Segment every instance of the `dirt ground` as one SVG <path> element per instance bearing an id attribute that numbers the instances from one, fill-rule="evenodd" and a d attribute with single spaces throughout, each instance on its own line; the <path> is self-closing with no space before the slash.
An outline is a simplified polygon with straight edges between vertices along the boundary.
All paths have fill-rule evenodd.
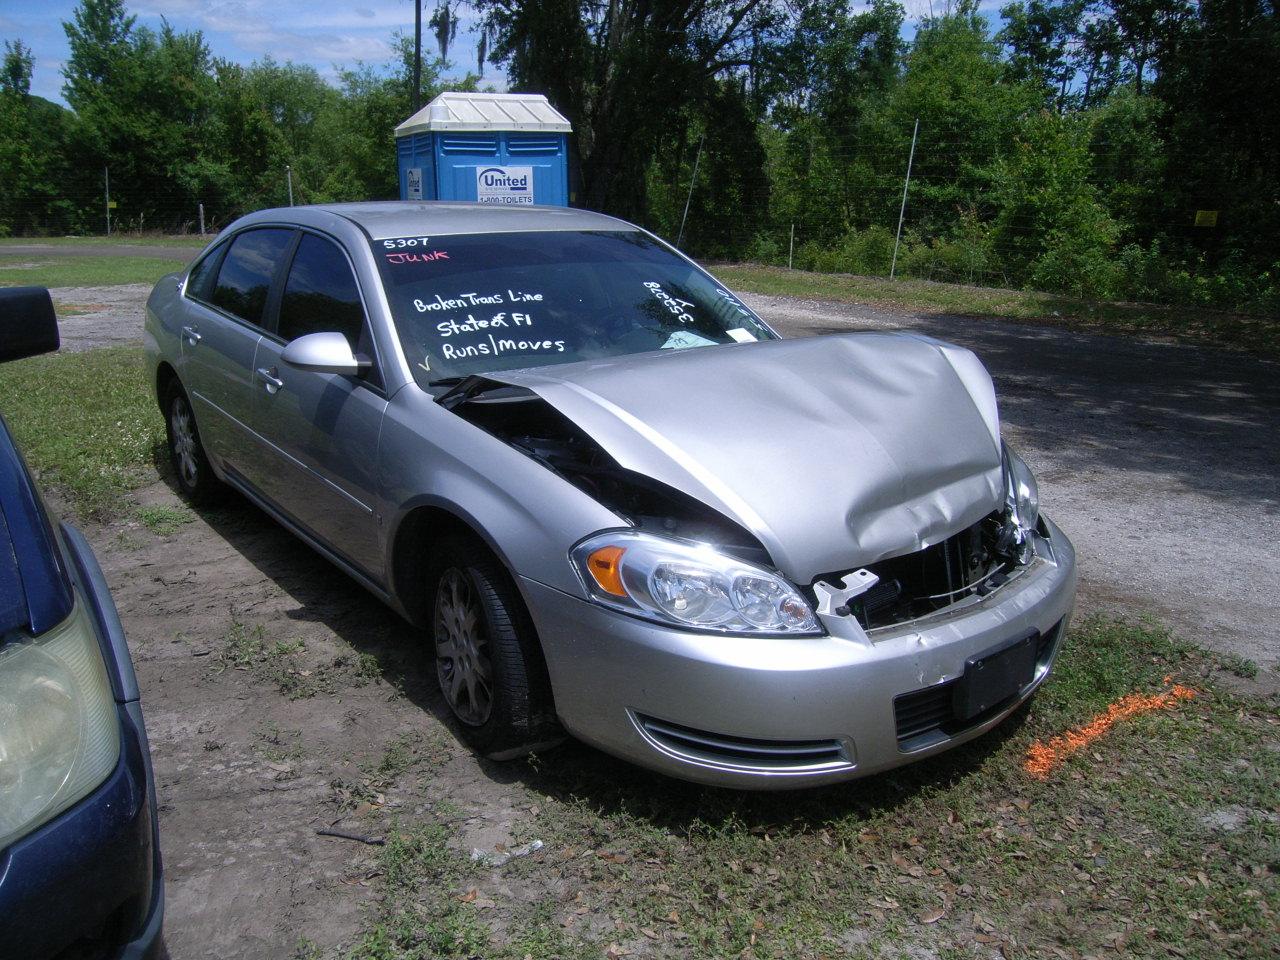
<path id="1" fill-rule="evenodd" d="M 454 812 L 459 850 L 489 849 L 512 840 L 512 827 L 531 803 L 506 767 L 481 762 L 457 744 L 442 720 L 446 708 L 407 625 L 247 502 L 232 497 L 224 508 L 204 513 L 168 536 L 157 535 L 134 519 L 89 529 L 128 634 L 141 686 L 159 792 L 166 875 L 166 941 L 173 959 L 291 957 L 301 935 L 326 948 L 349 941 L 359 929 L 376 849 L 351 840 L 317 837 L 315 830 L 331 826 L 377 836 L 391 819 L 436 807 Z M 431 774 L 424 780 L 400 774 L 395 748 L 406 741 Z M 182 502 L 164 482 L 137 492 L 140 505 L 182 508 Z M 258 662 L 245 664 L 245 638 L 266 650 Z"/>
<path id="2" fill-rule="evenodd" d="M 520 781 L 520 766 L 487 764 L 456 744 L 434 678 L 409 627 L 256 509 L 238 498 L 198 515 L 190 512 L 162 478 L 136 493 L 138 507 L 170 520 L 171 529 L 130 516 L 87 529 L 111 586 L 135 656 L 157 775 L 166 873 L 168 950 L 174 959 L 306 956 L 311 943 L 326 951 L 352 941 L 376 888 L 376 846 L 315 833 L 330 827 L 375 838 L 399 817 L 430 813 L 450 823 L 458 851 L 495 850 L 528 837 L 538 798 Z M 971 345 L 992 369 L 1002 401 L 1006 432 L 1040 475 L 1043 502 L 1079 546 L 1085 583 L 1081 606 L 1158 612 L 1192 640 L 1255 659 L 1268 671 L 1277 665 L 1279 490 L 1280 381 L 1277 365 L 1212 351 L 999 323 L 899 314 L 859 307 L 747 296 L 749 303 L 786 332 L 799 335 L 864 327 L 906 327 Z M 101 306 L 63 321 L 65 350 L 139 340 L 145 288 L 109 287 L 54 291 L 60 303 Z M 607 771 L 614 761 L 572 744 L 556 753 L 554 762 Z M 485 896 L 531 898 L 548 879 L 507 881 L 496 875 Z"/>

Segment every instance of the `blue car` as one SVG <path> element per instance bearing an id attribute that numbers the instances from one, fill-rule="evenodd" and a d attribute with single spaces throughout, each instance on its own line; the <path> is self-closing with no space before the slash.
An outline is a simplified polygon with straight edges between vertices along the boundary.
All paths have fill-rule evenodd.
<path id="1" fill-rule="evenodd" d="M 30 960 L 49 958 L 144 958 L 160 949 L 163 900 L 155 789 L 137 682 L 117 612 L 91 549 L 79 531 L 50 517 L 5 424 L 0 417 L 0 958 Z M 0 362 L 56 350 L 60 341 L 49 291 L 42 288 L 0 289 Z"/>

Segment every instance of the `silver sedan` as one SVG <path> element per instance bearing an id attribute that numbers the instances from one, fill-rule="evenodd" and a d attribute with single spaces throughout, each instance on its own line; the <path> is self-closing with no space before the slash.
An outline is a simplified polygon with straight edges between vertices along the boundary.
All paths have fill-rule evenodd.
<path id="1" fill-rule="evenodd" d="M 1040 511 L 1034 478 L 1001 439 L 993 382 L 972 352 L 921 336 L 867 332 L 785 341 L 704 270 L 647 232 L 612 218 L 573 209 L 420 203 L 370 203 L 264 210 L 232 223 L 185 273 L 161 280 L 146 307 L 148 369 L 166 421 L 178 484 L 196 502 L 232 486 L 423 630 L 459 734 L 482 754 L 504 759 L 555 741 L 565 731 L 616 755 L 680 778 L 753 789 L 807 786 L 865 775 L 923 758 L 981 734 L 1013 712 L 1049 675 L 1073 606 L 1076 573 L 1072 544 Z"/>

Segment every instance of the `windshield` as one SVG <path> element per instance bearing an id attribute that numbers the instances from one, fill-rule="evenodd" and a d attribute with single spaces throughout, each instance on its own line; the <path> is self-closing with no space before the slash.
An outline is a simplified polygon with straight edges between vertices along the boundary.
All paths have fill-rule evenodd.
<path id="1" fill-rule="evenodd" d="M 576 232 L 560 231 L 382 239 L 372 241 L 398 334 L 418 382 L 425 387 L 479 373 L 563 363 L 651 351 L 777 339 L 738 299 L 697 268 L 641 232 Z"/>

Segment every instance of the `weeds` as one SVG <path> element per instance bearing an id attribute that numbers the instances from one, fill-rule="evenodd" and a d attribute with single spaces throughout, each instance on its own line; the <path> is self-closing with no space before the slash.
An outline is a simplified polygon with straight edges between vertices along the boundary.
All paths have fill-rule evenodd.
<path id="1" fill-rule="evenodd" d="M 0 405 L 25 456 L 43 484 L 57 486 L 70 497 L 81 516 L 102 518 L 128 510 L 126 494 L 154 477 L 153 450 L 164 442 L 164 426 L 141 365 L 142 352 L 134 348 L 106 348 L 83 353 L 37 357 L 0 365 Z"/>
<path id="2" fill-rule="evenodd" d="M 1258 665 L 1255 661 L 1232 654 L 1220 654 L 1219 659 L 1224 670 L 1240 678 L 1251 680 L 1257 679 L 1259 671 Z"/>
<path id="3" fill-rule="evenodd" d="M 658 956 L 741 957 L 1051 955 L 1104 955 L 1262 958 L 1280 953 L 1280 893 L 1275 866 L 1280 845 L 1280 732 L 1275 701 L 1237 696 L 1217 685 L 1218 660 L 1149 625 L 1094 619 L 1071 631 L 1055 675 L 1025 712 L 984 738 L 928 761 L 854 783 L 791 794 L 750 794 L 678 784 L 572 745 L 525 769 L 534 812 L 515 832 L 545 840 L 545 852 L 503 866 L 505 889 L 547 888 L 556 895 L 499 901 L 494 915 L 462 902 L 484 878 L 446 854 L 443 823 L 404 825 L 382 908 L 350 955 L 351 960 L 480 954 L 486 957 Z M 1031 746 L 1081 726 L 1127 695 L 1159 693 L 1176 683 L 1199 692 L 1164 711 L 1125 717 L 1039 780 L 1021 769 Z M 447 891 L 424 910 L 408 891 Z M 495 918 L 487 946 L 477 946 L 490 916 Z"/>
<path id="4" fill-rule="evenodd" d="M 380 680 L 381 671 L 376 658 L 366 654 L 341 653 L 329 660 L 308 662 L 309 647 L 303 638 L 268 640 L 262 624 L 249 626 L 233 616 L 224 639 L 223 647 L 214 659 L 215 672 L 221 673 L 230 668 L 249 672 L 258 681 L 271 684 L 290 700 L 306 699 L 323 694 L 335 694 L 346 686 L 359 686 Z"/>
<path id="5" fill-rule="evenodd" d="M 273 721 L 262 721 L 255 732 L 255 739 L 258 752 L 265 760 L 275 763 L 285 763 L 303 759 L 305 752 L 303 748 L 301 730 L 283 730 Z"/>
<path id="6" fill-rule="evenodd" d="M 195 514 L 188 508 L 163 505 L 139 507 L 136 513 L 139 521 L 156 535 L 164 537 L 170 536 L 183 526 L 196 520 Z"/>

